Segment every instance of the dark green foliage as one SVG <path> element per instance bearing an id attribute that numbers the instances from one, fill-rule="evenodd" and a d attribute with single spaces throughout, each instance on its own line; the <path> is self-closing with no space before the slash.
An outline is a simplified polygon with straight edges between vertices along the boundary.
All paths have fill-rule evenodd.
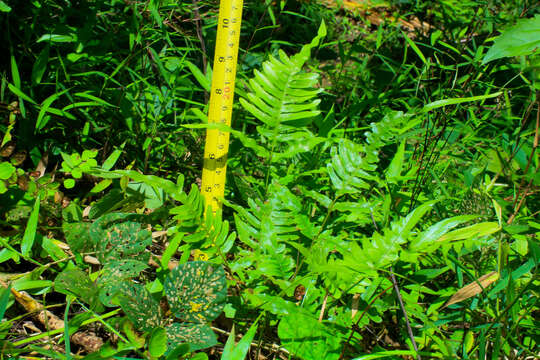
<path id="1" fill-rule="evenodd" d="M 376 1 L 374 7 L 347 10 L 356 2 L 277 1 L 245 2 L 232 126 L 207 124 L 207 96 L 210 89 L 217 16 L 217 2 L 157 0 L 141 1 L 32 1 L 0 0 L 0 39 L 5 46 L 0 55 L 0 310 L 0 347 L 3 356 L 67 359 L 205 359 L 240 360 L 244 358 L 345 359 L 416 357 L 415 345 L 423 359 L 530 358 L 538 355 L 538 266 L 540 255 L 538 132 L 538 9 L 529 1 Z M 208 212 L 199 188 L 204 132 L 209 127 L 231 132 L 225 201 L 222 211 Z M 23 290 L 65 321 L 65 329 L 50 329 L 51 322 L 35 325 L 51 335 L 20 333 L 20 320 L 39 313 L 21 310 Z M 91 355 L 72 333 L 95 334 L 106 343 Z"/>
<path id="2" fill-rule="evenodd" d="M 72 295 L 82 299 L 94 309 L 98 309 L 102 308 L 99 303 L 98 294 L 99 290 L 95 283 L 90 280 L 88 274 L 78 268 L 74 268 L 72 269 L 67 269 L 61 272 L 55 279 L 54 284 L 55 291 L 68 295 Z"/>

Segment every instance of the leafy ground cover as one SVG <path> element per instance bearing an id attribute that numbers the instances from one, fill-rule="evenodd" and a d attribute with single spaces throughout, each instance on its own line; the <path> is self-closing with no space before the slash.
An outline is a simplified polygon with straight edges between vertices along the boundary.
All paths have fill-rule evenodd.
<path id="1" fill-rule="evenodd" d="M 199 191 L 218 7 L 216 2 L 155 0 L 37 1 L 23 2 L 4 0 L 0 2 L 0 126 L 2 138 L 0 153 L 0 358 L 105 359 L 413 359 L 537 359 L 540 339 L 539 280 L 540 184 L 538 148 L 540 120 L 540 7 L 529 1 L 324 1 L 245 2 L 233 120 L 229 155 L 224 210 L 205 215 L 205 202 Z"/>

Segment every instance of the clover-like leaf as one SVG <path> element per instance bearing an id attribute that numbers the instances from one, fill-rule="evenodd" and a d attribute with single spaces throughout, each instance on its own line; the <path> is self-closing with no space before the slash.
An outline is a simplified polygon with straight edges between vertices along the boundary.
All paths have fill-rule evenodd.
<path id="1" fill-rule="evenodd" d="M 126 315 L 134 324 L 137 327 L 143 331 L 148 331 L 160 326 L 162 326 L 162 322 L 163 322 L 161 309 L 158 303 L 151 295 L 144 285 L 140 284 L 132 283 L 122 289 L 122 293 L 119 297 L 120 301 L 120 306 Z"/>
<path id="2" fill-rule="evenodd" d="M 164 288 L 172 313 L 178 318 L 186 321 L 201 322 L 199 323 L 211 321 L 217 317 L 223 309 L 226 296 L 226 280 L 225 273 L 222 267 L 218 265 L 201 261 L 193 261 L 179 266 L 173 269 L 167 277 L 164 283 Z"/>
<path id="3" fill-rule="evenodd" d="M 190 345 L 190 351 L 195 351 L 211 347 L 217 344 L 217 337 L 208 324 L 186 324 L 174 323 L 166 328 L 168 341 L 167 344 L 167 348 L 169 351 L 176 348 L 181 344 L 186 343 Z"/>

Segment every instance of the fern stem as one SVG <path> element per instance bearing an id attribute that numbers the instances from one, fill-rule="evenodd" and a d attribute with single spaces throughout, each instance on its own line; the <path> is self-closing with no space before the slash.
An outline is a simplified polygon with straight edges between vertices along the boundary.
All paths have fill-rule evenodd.
<path id="1" fill-rule="evenodd" d="M 327 213 L 316 236 L 315 237 L 312 241 L 310 247 L 310 251 L 324 229 L 325 226 L 327 222 L 335 204 L 340 197 L 342 195 L 338 195 L 331 203 L 328 208 Z M 294 280 L 298 274 L 299 271 L 304 262 L 303 258 L 297 266 L 295 272 L 291 278 L 290 277 L 290 281 Z"/>

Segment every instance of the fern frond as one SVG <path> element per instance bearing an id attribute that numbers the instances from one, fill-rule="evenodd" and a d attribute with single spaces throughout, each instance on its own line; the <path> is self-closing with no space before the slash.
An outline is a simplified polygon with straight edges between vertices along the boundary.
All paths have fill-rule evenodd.
<path id="1" fill-rule="evenodd" d="M 290 158 L 300 153 L 308 151 L 325 140 L 317 137 L 306 128 L 313 118 L 320 114 L 318 107 L 320 100 L 316 98 L 324 89 L 316 89 L 319 74 L 315 73 L 306 73 L 302 71 L 302 67 L 309 57 L 311 49 L 319 44 L 320 40 L 325 36 L 326 30 L 323 22 L 317 36 L 297 54 L 289 58 L 283 51 L 279 50 L 279 59 L 272 56 L 262 64 L 262 71 L 255 70 L 253 78 L 249 80 L 249 91 L 244 98 L 240 98 L 240 102 L 245 109 L 263 124 L 256 127 L 260 137 L 261 145 L 267 149 L 269 160 L 274 162 L 286 158 Z"/>
<path id="2" fill-rule="evenodd" d="M 369 182 L 377 181 L 378 177 L 374 174 L 377 167 L 376 162 L 370 161 L 370 158 L 364 156 L 364 146 L 357 144 L 343 138 L 337 146 L 333 146 L 331 150 L 331 161 L 327 166 L 328 174 L 333 185 L 336 190 L 336 196 L 340 196 L 344 194 L 356 193 L 362 189 L 368 189 L 370 186 Z"/>
<path id="3" fill-rule="evenodd" d="M 268 276 L 279 276 L 286 279 L 289 275 L 294 263 L 289 253 L 286 243 L 299 238 L 299 230 L 297 226 L 297 221 L 302 209 L 302 205 L 295 195 L 291 193 L 287 187 L 274 182 L 269 186 L 266 202 L 249 200 L 249 210 L 236 205 L 231 205 L 237 212 L 235 216 L 235 222 L 240 240 L 254 250 L 253 262 L 257 270 Z"/>

